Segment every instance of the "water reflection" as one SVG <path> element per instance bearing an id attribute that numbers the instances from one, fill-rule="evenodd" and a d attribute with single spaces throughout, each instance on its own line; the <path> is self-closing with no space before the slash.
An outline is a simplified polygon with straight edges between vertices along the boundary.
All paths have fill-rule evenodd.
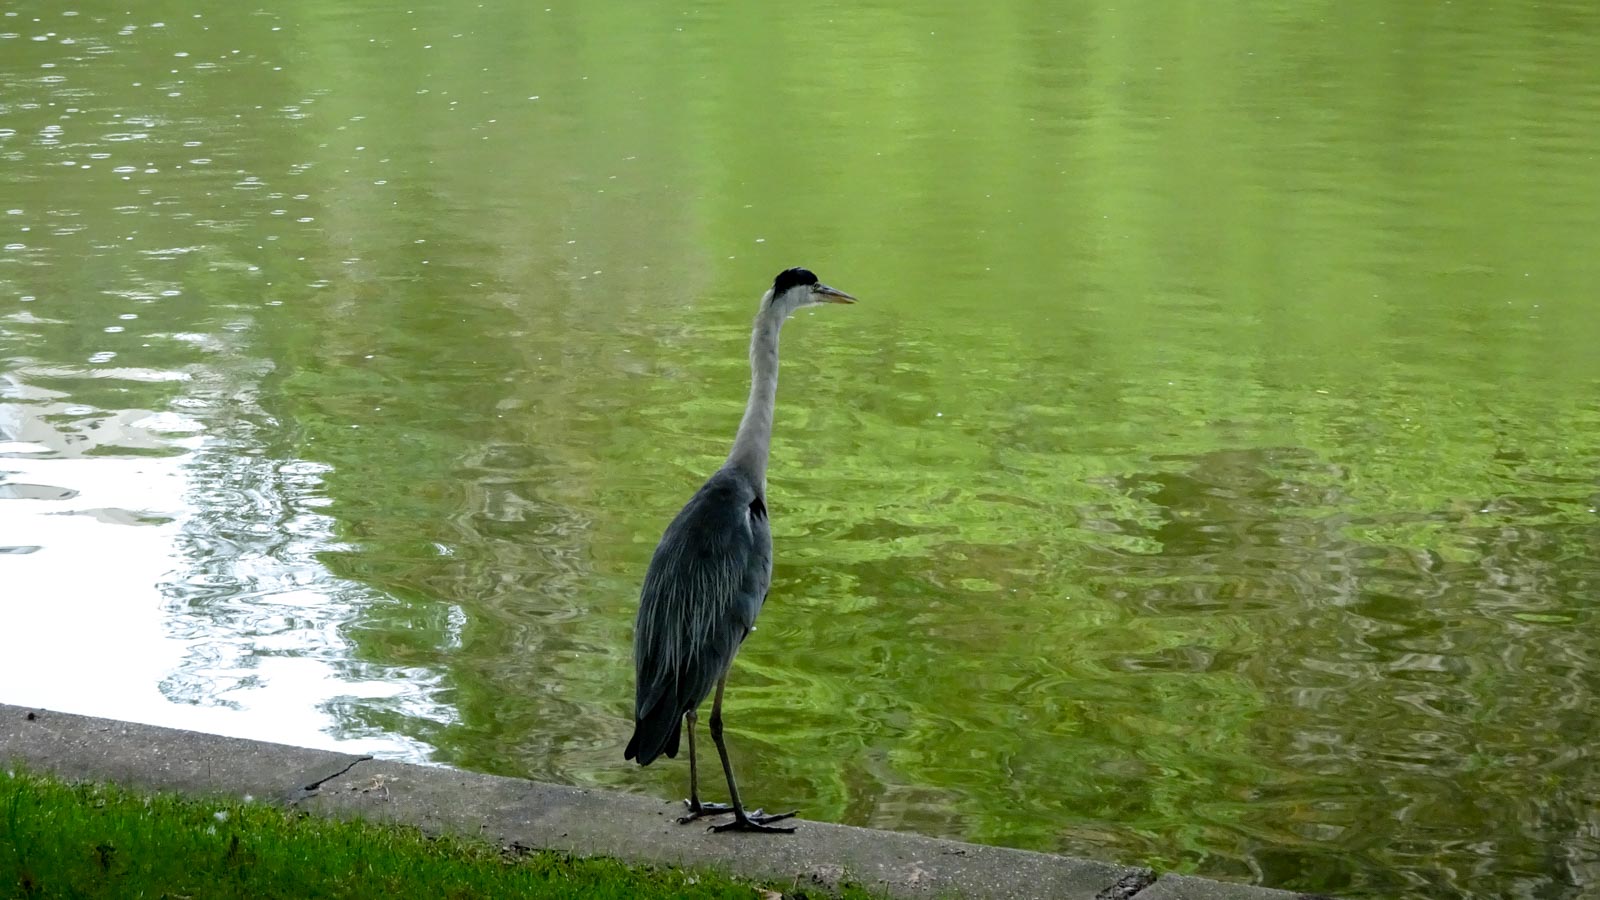
<path id="1" fill-rule="evenodd" d="M 422 699 L 438 677 L 426 670 L 378 670 L 351 664 L 338 628 L 374 593 L 353 583 L 340 592 L 312 556 L 328 542 L 317 464 L 271 460 L 238 434 L 251 432 L 247 360 L 230 360 L 225 367 L 168 372 L 101 370 L 95 378 L 138 385 L 177 383 L 185 386 L 168 411 L 104 410 L 60 399 L 87 392 L 62 389 L 87 376 L 76 369 L 25 365 L 6 377 L 0 416 L 0 458 L 4 458 L 0 542 L 29 556 L 7 566 L 15 601 L 7 607 L 8 633 L 19 636 L 0 670 L 8 701 L 317 746 L 345 745 L 417 759 L 426 754 L 425 744 L 339 718 L 332 710 L 356 700 L 377 707 L 408 708 L 436 720 L 449 712 Z"/>
<path id="2" fill-rule="evenodd" d="M 1367 889 L 1473 893 L 1469 875 L 1437 862 L 1446 822 L 1500 815 L 1539 825 L 1538 833 L 1500 830 L 1472 853 L 1527 868 L 1529 888 L 1547 889 L 1551 876 L 1578 881 L 1579 872 L 1540 855 L 1553 843 L 1581 859 L 1596 849 L 1584 825 L 1562 813 L 1564 785 L 1593 777 L 1587 741 L 1572 742 L 1593 699 L 1592 644 L 1569 624 L 1585 619 L 1599 569 L 1589 548 L 1594 528 L 1576 522 L 1523 525 L 1521 516 L 1475 527 L 1470 517 L 1516 510 L 1516 498 L 1485 499 L 1476 509 L 1423 511 L 1413 518 L 1453 533 L 1452 548 L 1471 557 L 1452 561 L 1437 552 L 1352 538 L 1371 521 L 1329 512 L 1357 505 L 1337 487 L 1348 475 L 1299 451 L 1225 451 L 1186 461 L 1181 472 L 1150 477 L 1140 489 L 1162 512 L 1154 531 L 1164 552 L 1107 560 L 1104 581 L 1143 614 L 1178 624 L 1173 631 L 1215 634 L 1214 643 L 1120 660 L 1137 673 L 1218 672 L 1244 677 L 1272 712 L 1271 727 L 1254 738 L 1272 748 L 1276 766 L 1228 805 L 1207 804 L 1211 847 L 1232 845 L 1257 873 L 1280 883 L 1313 871 L 1326 883 L 1360 883 L 1379 853 L 1406 860 L 1408 877 L 1373 883 Z M 1242 648 L 1240 636 L 1272 636 Z M 1193 577 L 1210 571 L 1228 578 Z"/>

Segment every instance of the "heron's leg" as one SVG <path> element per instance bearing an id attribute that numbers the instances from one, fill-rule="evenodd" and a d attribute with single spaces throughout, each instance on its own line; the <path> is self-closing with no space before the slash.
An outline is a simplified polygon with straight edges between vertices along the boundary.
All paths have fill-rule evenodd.
<path id="1" fill-rule="evenodd" d="M 691 709 L 685 716 L 689 750 L 690 778 L 690 796 L 685 801 L 688 812 L 677 820 L 681 824 L 685 824 L 702 816 L 723 814 L 732 811 L 733 807 L 727 804 L 702 803 L 698 797 L 697 778 L 697 759 L 695 745 L 695 724 L 697 720 L 697 712 Z"/>
<path id="2" fill-rule="evenodd" d="M 726 676 L 725 672 L 718 682 L 710 720 L 710 728 L 713 740 L 717 747 L 729 789 L 734 821 L 711 827 L 711 831 L 748 831 L 782 833 L 793 833 L 794 827 L 772 827 L 769 823 L 793 817 L 796 811 L 768 816 L 760 810 L 747 814 L 742 806 L 723 736 L 721 708 Z"/>

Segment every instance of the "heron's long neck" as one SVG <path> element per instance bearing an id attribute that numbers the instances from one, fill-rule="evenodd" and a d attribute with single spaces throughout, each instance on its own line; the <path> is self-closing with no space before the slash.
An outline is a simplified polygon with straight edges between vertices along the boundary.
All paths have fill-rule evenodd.
<path id="1" fill-rule="evenodd" d="M 729 465 L 738 467 L 764 486 L 769 451 L 778 378 L 778 353 L 779 335 L 785 316 L 769 304 L 757 316 L 752 336 L 750 352 L 752 383 L 748 403 L 728 458 Z"/>

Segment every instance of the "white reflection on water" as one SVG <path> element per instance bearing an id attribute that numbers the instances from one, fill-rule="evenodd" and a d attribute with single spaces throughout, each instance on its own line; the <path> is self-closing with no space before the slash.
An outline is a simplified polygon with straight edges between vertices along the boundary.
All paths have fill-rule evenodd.
<path id="1" fill-rule="evenodd" d="M 437 678 L 427 671 L 355 667 L 340 628 L 371 588 L 343 584 L 314 561 L 313 553 L 330 545 L 326 517 L 307 511 L 321 482 L 321 467 L 240 454 L 236 439 L 207 432 L 202 422 L 180 414 L 128 410 L 77 421 L 70 431 L 51 424 L 68 409 L 39 390 L 7 376 L 4 395 L 32 403 L 0 403 L 0 575 L 7 588 L 0 596 L 0 632 L 7 646 L 0 656 L 0 701 L 298 745 L 423 760 L 430 748 L 415 739 L 343 723 L 331 711 L 357 701 L 450 721 L 450 711 L 424 699 Z M 216 472 L 225 471 L 247 501 L 219 510 L 196 501 L 214 495 Z M 105 455 L 108 450 L 156 449 L 173 455 Z M 271 535 L 255 542 L 237 540 L 240 535 Z"/>

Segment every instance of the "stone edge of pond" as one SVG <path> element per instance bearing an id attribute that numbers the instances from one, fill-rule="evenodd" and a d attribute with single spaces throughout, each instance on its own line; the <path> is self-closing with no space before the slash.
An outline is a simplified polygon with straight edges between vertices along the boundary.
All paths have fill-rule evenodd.
<path id="1" fill-rule="evenodd" d="M 75 780 L 105 781 L 142 789 L 239 798 L 244 795 L 329 816 L 415 825 L 434 833 L 448 831 L 514 847 L 613 857 L 629 863 L 711 867 L 754 878 L 832 889 L 846 880 L 895 897 L 1074 898 L 1089 900 L 1288 900 L 1307 895 L 1183 876 L 1155 876 L 1150 870 L 1056 855 L 801 820 L 794 835 L 709 834 L 704 827 L 676 824 L 679 805 L 620 792 L 569 787 L 101 718 L 0 704 L 0 762 Z"/>

